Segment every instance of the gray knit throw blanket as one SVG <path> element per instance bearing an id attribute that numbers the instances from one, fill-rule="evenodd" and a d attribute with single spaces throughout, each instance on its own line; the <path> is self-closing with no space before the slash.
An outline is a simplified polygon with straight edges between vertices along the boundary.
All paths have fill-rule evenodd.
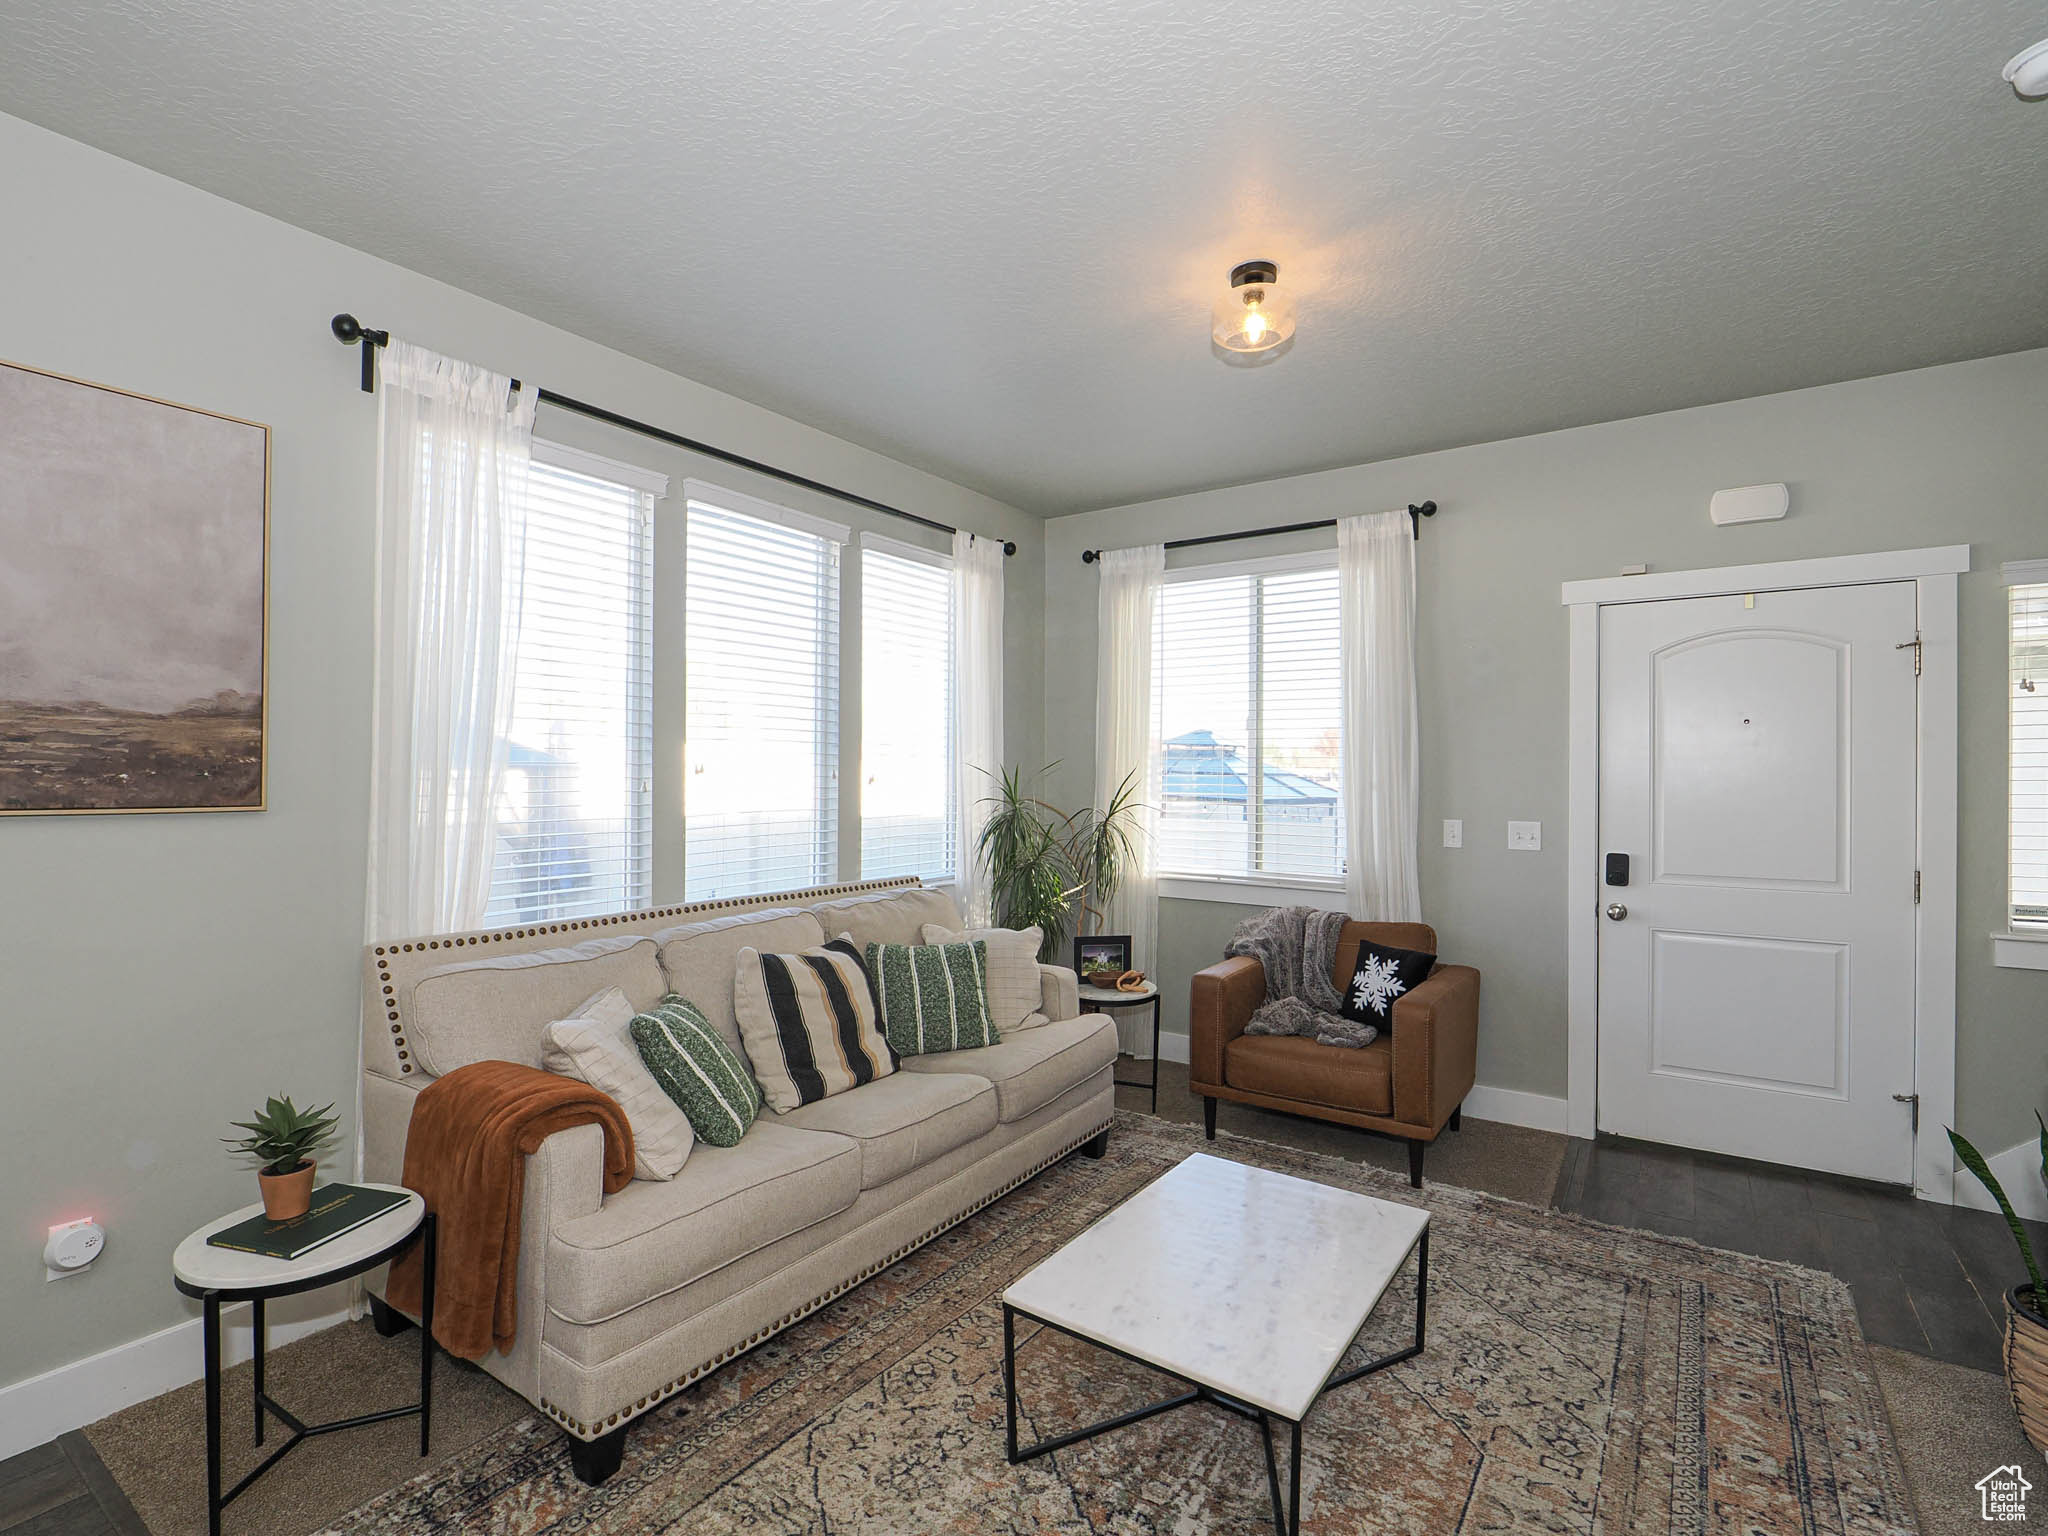
<path id="1" fill-rule="evenodd" d="M 1240 924 L 1226 950 L 1226 956 L 1252 955 L 1262 963 L 1266 976 L 1266 998 L 1246 1027 L 1247 1034 L 1303 1036 L 1322 1044 L 1359 1049 L 1377 1039 L 1378 1027 L 1341 1017 L 1342 996 L 1332 980 L 1337 945 L 1348 915 L 1299 906 L 1273 908 Z"/>

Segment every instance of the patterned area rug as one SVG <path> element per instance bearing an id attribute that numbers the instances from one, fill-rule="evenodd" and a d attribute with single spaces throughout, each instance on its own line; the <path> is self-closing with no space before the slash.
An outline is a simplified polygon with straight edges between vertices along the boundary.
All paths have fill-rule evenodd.
<path id="1" fill-rule="evenodd" d="M 1905 1533 L 1915 1528 L 1887 1420 L 1846 1287 L 1829 1276 L 1434 1185 L 1419 1193 L 1374 1168 L 1227 1136 L 1208 1151 L 1385 1198 L 1426 1204 L 1433 1214 L 1428 1350 L 1419 1358 L 1329 1393 L 1304 1426 L 1303 1532 L 1356 1533 Z M 1016 1275 L 1203 1144 L 1198 1131 L 1121 1114 L 1105 1161 L 1071 1159 L 656 1411 L 629 1435 L 623 1470 L 598 1491 L 576 1483 L 556 1429 L 532 1418 L 331 1526 L 333 1536 L 484 1532 L 494 1536 L 729 1536 L 1087 1533 L 1169 1536 L 1271 1531 L 1263 1452 L 1255 1426 L 1206 1405 L 1183 1408 L 1013 1469 L 1004 1460 L 999 1291 Z M 1040 1438 L 1172 1392 L 1168 1379 L 1048 1330 L 1021 1329 L 1018 1364 L 1025 1436 Z M 1360 1337 L 1354 1360 L 1397 1347 L 1413 1324 L 1412 1266 Z"/>

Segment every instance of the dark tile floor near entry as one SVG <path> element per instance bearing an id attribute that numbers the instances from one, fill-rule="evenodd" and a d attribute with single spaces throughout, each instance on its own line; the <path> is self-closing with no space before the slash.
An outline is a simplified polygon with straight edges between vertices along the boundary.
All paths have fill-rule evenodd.
<path id="1" fill-rule="evenodd" d="M 1865 1335 L 1870 1341 L 1986 1371 L 2000 1371 L 2004 1288 L 2025 1275 L 2012 1235 L 1994 1213 L 1938 1205 L 1889 1188 L 1649 1144 L 1604 1140 L 1571 1140 L 1551 1204 L 1592 1219 L 1694 1239 L 1704 1244 L 1829 1271 L 1850 1284 Z M 2048 1253 L 2048 1226 L 2029 1223 L 2037 1253 Z"/>

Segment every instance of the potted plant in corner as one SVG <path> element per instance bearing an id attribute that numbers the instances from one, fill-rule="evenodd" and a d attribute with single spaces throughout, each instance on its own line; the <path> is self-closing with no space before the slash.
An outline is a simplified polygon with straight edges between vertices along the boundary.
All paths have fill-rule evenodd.
<path id="1" fill-rule="evenodd" d="M 233 1151 L 255 1159 L 265 1213 L 273 1222 L 293 1219 L 307 1213 L 317 1167 L 314 1156 L 333 1142 L 336 1122 L 333 1103 L 319 1110 L 299 1110 L 288 1097 L 272 1097 L 251 1121 L 231 1123 L 250 1134 L 241 1138 L 221 1138 Z"/>
<path id="2" fill-rule="evenodd" d="M 1060 957 L 1068 933 L 1076 927 L 1084 934 L 1102 921 L 1136 852 L 1138 800 L 1135 773 L 1126 777 L 1106 807 L 1065 812 L 1026 791 L 1021 769 L 1015 767 L 994 776 L 998 792 L 981 803 L 992 808 L 980 834 L 977 852 L 990 873 L 996 922 L 1007 929 L 1040 928 L 1042 936 L 1040 961 L 1053 964 Z M 1060 765 L 1053 763 L 1040 772 L 1047 776 Z"/>
<path id="3" fill-rule="evenodd" d="M 2048 1291 L 2025 1227 L 1981 1152 L 1951 1128 L 1947 1134 L 1958 1159 L 1990 1193 L 2016 1239 L 2029 1279 L 2007 1291 L 2004 1364 L 2010 1398 L 2027 1439 L 2038 1449 L 2048 1453 L 2048 1311 Z M 2043 1178 L 2048 1181 L 2048 1124 L 2037 1110 Z"/>

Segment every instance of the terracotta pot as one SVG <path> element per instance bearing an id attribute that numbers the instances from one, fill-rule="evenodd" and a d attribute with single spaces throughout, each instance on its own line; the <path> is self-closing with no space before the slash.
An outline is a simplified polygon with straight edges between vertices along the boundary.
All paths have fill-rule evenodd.
<path id="1" fill-rule="evenodd" d="M 258 1175 L 266 1217 L 273 1221 L 289 1220 L 305 1215 L 309 1209 L 316 1168 L 314 1161 L 308 1160 L 300 1163 L 296 1169 L 286 1174 L 276 1174 L 260 1171 Z"/>
<path id="2" fill-rule="evenodd" d="M 2031 1284 L 2017 1286 L 2007 1292 L 2004 1365 L 2011 1400 L 2026 1437 L 2036 1448 L 2048 1453 L 2048 1319 L 2040 1311 Z"/>

